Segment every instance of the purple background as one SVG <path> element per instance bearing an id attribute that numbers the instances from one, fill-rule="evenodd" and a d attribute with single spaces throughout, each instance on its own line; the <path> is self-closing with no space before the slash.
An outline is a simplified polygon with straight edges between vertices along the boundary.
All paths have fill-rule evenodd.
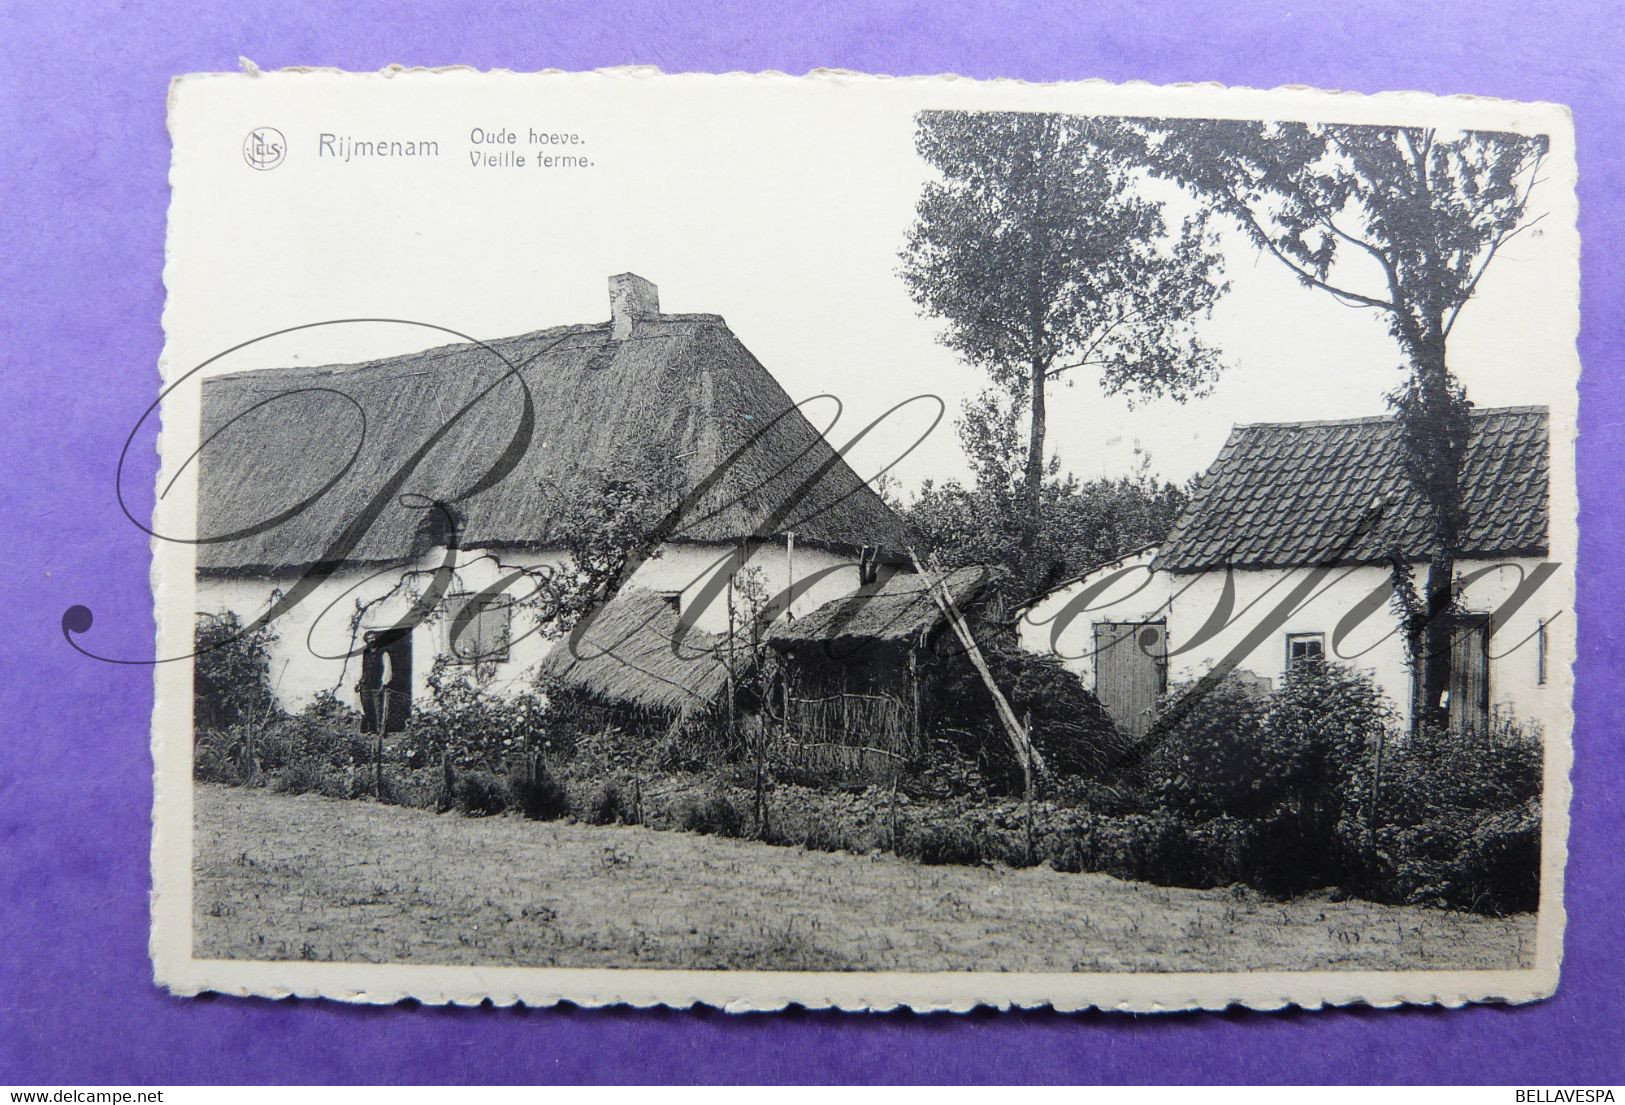
<path id="1" fill-rule="evenodd" d="M 4 537 L 12 562 L 0 590 L 0 1083 L 690 1081 L 1478 1081 L 1525 1084 L 1625 1080 L 1622 952 L 1621 645 L 1610 619 L 1625 591 L 1617 456 L 1625 425 L 1621 371 L 1623 34 L 1612 2 L 1292 2 L 881 4 L 836 0 L 773 12 L 760 3 L 495 3 L 478 12 L 450 4 L 259 0 L 165 6 L 9 0 L 0 19 L 0 304 Z M 844 67 L 884 73 L 1313 85 L 1367 91 L 1410 89 L 1568 102 L 1577 114 L 1584 247 L 1581 630 L 1567 961 L 1558 998 L 1526 1008 L 1159 1016 L 1017 1014 L 728 1016 L 714 1012 L 361 1008 L 322 1003 L 168 998 L 152 986 L 147 951 L 150 668 L 93 663 L 72 652 L 58 632 L 63 609 L 84 602 L 97 617 L 86 643 L 110 655 L 151 654 L 146 539 L 120 515 L 111 492 L 118 449 L 157 386 L 168 153 L 163 97 L 171 74 L 233 68 L 242 54 L 266 68 L 303 64 L 366 70 L 390 63 L 579 69 L 630 63 L 703 71 Z M 133 487 L 151 487 L 150 440 L 138 443 Z"/>

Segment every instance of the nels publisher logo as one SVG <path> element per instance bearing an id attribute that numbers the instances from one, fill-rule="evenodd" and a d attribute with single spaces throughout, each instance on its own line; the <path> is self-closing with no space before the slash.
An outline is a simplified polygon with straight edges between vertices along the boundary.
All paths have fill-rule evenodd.
<path id="1" fill-rule="evenodd" d="M 267 171 L 275 168 L 282 163 L 285 157 L 287 146 L 286 140 L 280 131 L 272 127 L 259 127 L 250 131 L 244 141 L 243 154 L 248 165 L 257 170 Z"/>

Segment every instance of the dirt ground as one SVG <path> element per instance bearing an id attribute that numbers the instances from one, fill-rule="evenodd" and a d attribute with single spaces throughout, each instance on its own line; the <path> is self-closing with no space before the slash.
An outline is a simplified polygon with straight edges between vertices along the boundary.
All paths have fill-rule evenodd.
<path id="1" fill-rule="evenodd" d="M 1197 890 L 1155 887 L 1101 875 L 995 868 L 926 867 L 888 855 L 832 854 L 641 828 L 529 822 L 511 817 L 474 819 L 362 802 L 201 785 L 196 792 L 194 953 L 199 957 L 512 965 L 864 970 L 1149 971 L 1447 968 L 1502 968 L 1529 964 L 1534 952 L 1534 916 L 1503 919 L 1319 897 L 1279 903 L 1240 889 Z"/>

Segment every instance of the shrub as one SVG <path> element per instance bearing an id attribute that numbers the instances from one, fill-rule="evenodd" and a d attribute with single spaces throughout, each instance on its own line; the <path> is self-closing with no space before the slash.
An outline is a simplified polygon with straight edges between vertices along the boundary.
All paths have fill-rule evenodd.
<path id="1" fill-rule="evenodd" d="M 1204 818 L 1225 814 L 1241 817 L 1261 816 L 1279 796 L 1266 793 L 1263 782 L 1268 774 L 1263 734 L 1270 701 L 1247 682 L 1229 677 L 1205 688 L 1199 684 L 1180 687 L 1165 700 L 1146 742 L 1143 761 L 1133 766 L 1149 792 L 1147 806 L 1163 806 L 1185 816 Z"/>
<path id="2" fill-rule="evenodd" d="M 448 655 L 440 655 L 427 676 L 431 698 L 426 708 L 415 713 L 406 739 L 411 754 L 421 765 L 446 759 L 458 770 L 477 769 L 493 773 L 530 749 L 540 747 L 547 737 L 548 704 L 538 695 L 528 692 L 511 696 L 490 695 L 479 665 L 455 664 Z"/>
<path id="3" fill-rule="evenodd" d="M 513 797 L 524 817 L 534 820 L 555 820 L 565 816 L 569 811 L 569 799 L 565 786 L 549 774 L 544 763 L 537 757 L 530 766 L 514 772 L 510 784 Z"/>
<path id="4" fill-rule="evenodd" d="M 1057 780 L 1049 798 L 1058 807 L 1080 809 L 1107 816 L 1143 812 L 1152 806 L 1141 789 L 1131 785 L 1110 783 L 1102 781 L 1075 778 Z"/>
<path id="5" fill-rule="evenodd" d="M 324 780 L 324 775 L 321 765 L 310 759 L 301 759 L 288 764 L 273 774 L 271 789 L 279 793 L 295 795 L 320 791 Z"/>
<path id="6" fill-rule="evenodd" d="M 1188 685 L 1169 697 L 1159 714 L 1145 757 L 1144 778 L 1153 802 L 1197 819 L 1219 816 L 1270 818 L 1286 806 L 1316 815 L 1328 837 L 1345 804 L 1361 800 L 1360 775 L 1377 740 L 1383 738 L 1393 719 L 1384 698 L 1368 676 L 1334 665 L 1307 663 L 1295 666 L 1278 691 L 1262 694 L 1254 683 L 1234 676 L 1210 686 Z"/>
<path id="7" fill-rule="evenodd" d="M 592 825 L 603 825 L 619 823 L 636 824 L 638 819 L 633 803 L 625 794 L 616 780 L 603 780 L 592 793 L 585 807 L 583 819 Z"/>
<path id="8" fill-rule="evenodd" d="M 1541 821 L 1539 801 L 1532 801 L 1517 809 L 1503 811 L 1488 818 L 1476 827 L 1461 854 L 1456 875 L 1451 881 L 1447 901 L 1480 912 L 1499 914 L 1536 910 L 1539 904 L 1540 880 Z"/>
<path id="9" fill-rule="evenodd" d="M 489 816 L 502 813 L 514 804 L 514 796 L 507 780 L 486 771 L 476 770 L 462 773 L 457 777 L 456 786 L 457 802 L 467 816 Z"/>
<path id="10" fill-rule="evenodd" d="M 1270 809 L 1291 803 L 1323 820 L 1318 830 L 1328 835 L 1342 805 L 1356 806 L 1366 799 L 1372 752 L 1394 723 L 1393 712 L 1369 676 L 1337 665 L 1314 662 L 1295 665 L 1280 690 L 1271 697 L 1263 732 L 1263 794 Z"/>
<path id="11" fill-rule="evenodd" d="M 239 751 L 229 736 L 214 730 L 199 730 L 194 737 L 194 779 L 200 782 L 210 782 L 236 786 L 243 781 Z"/>
<path id="12" fill-rule="evenodd" d="M 372 764 L 374 754 L 372 738 L 358 733 L 359 715 L 336 701 L 330 693 L 322 696 L 296 714 L 280 716 L 251 734 L 242 726 L 233 731 L 243 747 L 247 749 L 252 735 L 253 757 L 258 770 L 275 773 L 297 762 L 307 761 L 325 771 L 344 771 Z"/>
<path id="13" fill-rule="evenodd" d="M 350 797 L 359 798 L 376 796 L 381 803 L 419 809 L 437 809 L 441 794 L 439 772 L 438 768 L 414 769 L 386 762 L 380 781 L 371 768 L 347 772 L 330 771 L 326 777 L 337 790 L 349 783 Z"/>
<path id="14" fill-rule="evenodd" d="M 1226 817 L 1195 821 L 1167 812 L 1097 815 L 1081 810 L 1050 807 L 1041 813 L 1037 859 L 1063 872 L 1096 871 L 1122 878 L 1164 885 L 1203 887 L 1221 886 L 1243 881 L 1257 824 L 1249 820 Z"/>
<path id="15" fill-rule="evenodd" d="M 962 823 L 949 821 L 929 824 L 910 830 L 904 834 L 900 843 L 904 855 L 926 865 L 962 864 L 975 865 L 984 861 L 983 842 L 972 828 Z"/>
<path id="16" fill-rule="evenodd" d="M 680 825 L 683 830 L 700 834 L 736 837 L 742 835 L 745 819 L 736 805 L 722 792 L 714 791 L 703 797 L 688 799 L 680 809 Z"/>
<path id="17" fill-rule="evenodd" d="M 792 843 L 811 851 L 829 852 L 846 851 L 858 854 L 868 852 L 873 845 L 861 840 L 864 835 L 861 831 L 834 818 L 816 815 L 802 819 Z M 767 830 L 770 834 L 775 828 L 775 822 L 769 818 Z"/>
<path id="18" fill-rule="evenodd" d="M 351 768 L 328 768 L 323 771 L 318 789 L 319 793 L 326 797 L 340 799 L 352 799 L 360 797 L 369 792 L 363 783 L 363 777 Z"/>
<path id="19" fill-rule="evenodd" d="M 546 731 L 544 739 L 552 743 L 554 753 L 563 757 L 573 757 L 581 752 L 591 760 L 600 748 L 580 748 L 581 742 L 607 741 L 619 751 L 623 745 L 615 739 L 619 714 L 613 709 L 544 672 L 535 677 L 534 690 L 538 701 L 546 702 Z"/>
<path id="20" fill-rule="evenodd" d="M 765 824 L 757 829 L 758 838 L 767 842 L 827 852 L 846 850 L 858 854 L 893 845 L 892 813 L 895 808 L 901 820 L 906 817 L 909 799 L 898 795 L 898 804 L 894 807 L 890 788 L 870 788 L 863 791 L 838 790 L 776 782 L 767 799 L 768 815 Z M 741 801 L 750 802 L 754 795 L 741 793 Z"/>
<path id="21" fill-rule="evenodd" d="M 1344 826 L 1345 851 L 1355 857 L 1350 883 L 1361 893 L 1378 900 L 1441 905 L 1491 913 L 1505 913 L 1538 908 L 1540 868 L 1542 753 L 1539 737 L 1510 726 L 1491 736 L 1427 731 L 1396 747 L 1385 757 L 1377 796 L 1375 849 L 1370 846 L 1368 825 Z"/>
<path id="22" fill-rule="evenodd" d="M 1284 899 L 1340 881 L 1343 873 L 1326 827 L 1320 817 L 1296 806 L 1277 809 L 1270 817 L 1257 821 L 1241 866 L 1241 881 L 1267 895 Z"/>
<path id="23" fill-rule="evenodd" d="M 1166 811 L 1156 813 L 1129 815 L 1099 820 L 1092 828 L 1093 860 L 1090 868 L 1128 879 L 1165 885 L 1210 886 L 1218 875 L 1206 864 L 1198 841 L 1183 818 Z"/>
<path id="24" fill-rule="evenodd" d="M 1125 744 L 1095 696 L 1056 659 L 1015 649 L 983 648 L 988 667 L 1018 717 L 1031 718 L 1030 735 L 1048 770 L 1059 776 L 1097 776 L 1120 761 Z M 953 745 L 955 758 L 974 766 L 983 785 L 996 793 L 1021 794 L 1025 779 L 981 675 L 963 654 L 956 652 L 939 660 L 934 682 L 938 691 L 932 713 L 936 737 Z M 950 779 L 947 787 L 927 785 L 927 789 L 971 793 L 971 787 Z"/>
<path id="25" fill-rule="evenodd" d="M 1230 832 L 1221 854 L 1216 854 L 1196 829 L 1189 848 L 1178 845 L 1179 831 L 1164 827 L 1148 845 L 1154 882 L 1170 879 L 1185 885 L 1201 885 L 1218 877 L 1200 866 L 1206 863 L 1270 895 L 1285 896 L 1351 880 L 1351 872 L 1364 861 L 1356 827 L 1369 815 L 1372 756 L 1378 742 L 1386 740 L 1393 720 L 1389 706 L 1368 676 L 1334 665 L 1310 663 L 1294 667 L 1279 690 L 1265 694 L 1245 679 L 1229 678 L 1207 687 L 1186 687 L 1167 701 L 1159 715 L 1139 783 L 1149 812 L 1165 810 L 1199 826 L 1234 818 L 1245 827 Z"/>
<path id="26" fill-rule="evenodd" d="M 1516 808 L 1541 796 L 1543 748 L 1538 737 L 1510 728 L 1495 740 L 1473 734 L 1427 731 L 1406 742 L 1395 742 L 1385 754 L 1379 799 L 1379 816 L 1384 824 L 1413 824 L 1450 810 L 1479 811 Z"/>
<path id="27" fill-rule="evenodd" d="M 269 625 L 262 625 L 246 633 L 237 613 L 227 611 L 216 614 L 198 613 L 194 631 L 194 728 L 224 730 L 235 725 L 261 723 L 272 713 L 274 698 L 270 677 L 270 650 L 278 636 Z"/>
<path id="28" fill-rule="evenodd" d="M 650 743 L 647 737 L 608 724 L 592 732 L 570 732 L 568 719 L 558 719 L 557 724 L 550 725 L 549 734 L 544 743 L 551 762 L 557 764 L 560 773 L 594 786 L 607 779 L 637 774 L 651 755 Z"/>

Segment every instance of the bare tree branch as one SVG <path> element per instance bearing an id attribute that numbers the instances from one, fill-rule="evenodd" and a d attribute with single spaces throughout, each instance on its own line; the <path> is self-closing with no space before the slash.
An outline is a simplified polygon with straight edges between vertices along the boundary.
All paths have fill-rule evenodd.
<path id="1" fill-rule="evenodd" d="M 1271 236 L 1257 222 L 1249 210 L 1242 206 L 1244 217 L 1254 228 L 1266 250 L 1297 275 L 1304 282 L 1326 291 L 1347 305 L 1382 309 L 1393 311 L 1398 309 L 1394 303 L 1346 290 L 1333 285 L 1291 260 L 1276 244 Z"/>
<path id="2" fill-rule="evenodd" d="M 1546 218 L 1547 212 L 1504 232 L 1492 241 L 1476 273 L 1470 278 L 1460 298 L 1451 311 L 1442 328 L 1443 335 L 1448 337 L 1462 309 L 1471 298 L 1497 252 L 1505 243 L 1524 231 L 1533 227 Z M 1539 169 L 1545 154 L 1537 153 L 1531 166 L 1529 180 L 1522 195 L 1517 202 L 1517 209 L 1526 210 L 1529 197 L 1539 180 Z"/>
<path id="3" fill-rule="evenodd" d="M 1073 363 L 1052 368 L 1046 374 L 1046 379 L 1053 378 L 1069 370 L 1100 362 L 1096 362 L 1091 359 L 1092 355 L 1112 332 L 1130 318 L 1138 318 L 1139 316 L 1120 315 L 1110 325 L 1101 330 L 1092 342 L 1082 352 L 1078 360 Z"/>

